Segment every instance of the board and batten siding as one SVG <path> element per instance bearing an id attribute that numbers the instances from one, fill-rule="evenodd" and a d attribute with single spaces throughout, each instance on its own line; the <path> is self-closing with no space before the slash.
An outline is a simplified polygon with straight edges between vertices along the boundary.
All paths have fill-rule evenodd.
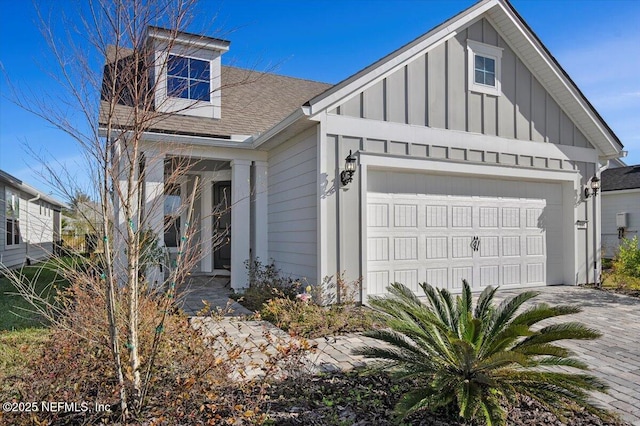
<path id="1" fill-rule="evenodd" d="M 269 152 L 268 165 L 268 246 L 269 256 L 284 273 L 299 278 L 305 278 L 315 285 L 317 265 L 317 149 L 316 132 L 315 128 L 298 135 Z"/>
<path id="2" fill-rule="evenodd" d="M 354 117 L 478 133 L 514 139 L 592 148 L 586 138 L 495 29 L 487 19 L 481 19 L 461 31 L 455 36 L 439 44 L 372 86 L 353 96 L 331 112 L 336 114 Z M 501 96 L 468 91 L 467 67 L 467 39 L 502 48 Z"/>

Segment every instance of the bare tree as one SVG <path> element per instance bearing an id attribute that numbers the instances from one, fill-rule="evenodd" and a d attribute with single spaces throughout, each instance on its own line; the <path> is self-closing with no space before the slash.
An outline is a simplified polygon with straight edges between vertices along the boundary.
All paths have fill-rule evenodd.
<path id="1" fill-rule="evenodd" d="M 76 140 L 86 156 L 94 186 L 92 193 L 101 208 L 99 229 L 94 231 L 101 235 L 102 255 L 89 260 L 88 274 L 79 277 L 75 270 L 69 279 L 94 280 L 104 294 L 109 333 L 108 340 L 119 390 L 120 407 L 125 420 L 142 408 L 151 378 L 157 345 L 162 338 L 163 322 L 175 295 L 176 287 L 182 283 L 199 256 L 199 247 L 191 242 L 193 230 L 186 227 L 180 239 L 179 256 L 174 266 L 163 263 L 159 247 L 165 225 L 162 216 L 164 187 L 177 183 L 194 163 L 175 157 L 169 167 L 165 167 L 166 146 L 160 143 L 143 152 L 142 145 L 149 146 L 145 138 L 150 129 L 177 112 L 166 113 L 154 95 L 162 84 L 155 71 L 167 69 L 170 51 L 190 22 L 196 0 L 158 0 L 154 1 L 94 0 L 86 4 L 86 12 L 65 23 L 69 35 L 62 43 L 43 17 L 44 34 L 60 67 L 56 77 L 68 93 L 63 110 L 56 109 L 48 99 L 15 91 L 15 100 L 19 105 L 41 117 Z M 159 318 L 150 352 L 142 355 L 140 341 L 139 297 L 150 293 L 163 294 Z M 70 199 L 85 191 L 72 184 L 75 178 L 59 166 L 42 160 L 47 170 L 46 178 Z M 54 321 L 62 308 L 51 304 L 38 304 L 42 299 L 15 274 L 14 281 L 21 291 L 43 315 Z M 145 182 L 151 164 L 162 168 L 163 181 L 153 198 L 146 194 Z M 148 43 L 149 28 L 162 32 L 164 54 L 157 55 L 158 46 Z M 183 206 L 188 218 L 192 216 L 193 200 L 198 187 L 197 183 Z M 213 241 L 202 238 L 202 242 L 216 246 L 223 242 L 227 236 L 217 234 Z M 104 67 L 95 67 L 95 57 L 106 58 Z M 69 117 L 67 106 L 72 106 L 78 114 Z M 218 208 L 211 214 L 220 216 L 223 212 Z M 97 55 L 87 53 L 87 44 Z M 248 84 L 248 78 L 233 84 Z M 89 329 L 83 337 L 93 338 Z M 84 124 L 78 126 L 78 116 Z M 194 107 L 189 103 L 184 109 Z"/>

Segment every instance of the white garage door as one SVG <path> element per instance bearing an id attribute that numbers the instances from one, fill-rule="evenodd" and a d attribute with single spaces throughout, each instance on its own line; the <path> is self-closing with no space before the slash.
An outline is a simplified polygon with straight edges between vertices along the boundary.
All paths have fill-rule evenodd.
<path id="1" fill-rule="evenodd" d="M 390 282 L 398 281 L 419 292 L 419 283 L 426 282 L 434 286 L 448 288 L 455 291 L 461 288 L 463 279 L 467 280 L 473 288 L 479 290 L 489 285 L 507 287 L 548 284 L 548 265 L 557 270 L 560 263 L 548 262 L 548 231 L 557 230 L 560 217 L 554 206 L 549 206 L 547 198 L 529 198 L 406 194 L 402 193 L 386 194 L 369 192 L 367 203 L 367 294 L 383 294 Z"/>

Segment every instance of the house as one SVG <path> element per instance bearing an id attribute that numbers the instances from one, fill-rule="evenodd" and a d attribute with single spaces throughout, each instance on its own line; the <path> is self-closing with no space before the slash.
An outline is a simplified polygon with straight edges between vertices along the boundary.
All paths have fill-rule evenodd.
<path id="1" fill-rule="evenodd" d="M 602 173 L 602 219 L 602 246 L 605 257 L 612 258 L 615 254 L 621 239 L 626 238 L 631 239 L 639 234 L 640 226 L 640 165 L 635 165 L 605 169 Z"/>
<path id="2" fill-rule="evenodd" d="M 169 31 L 150 27 L 147 40 L 153 48 L 156 111 L 168 113 L 147 132 L 143 141 L 146 207 L 164 196 L 164 215 L 156 211 L 153 231 L 162 236 L 165 223 L 178 230 L 185 220 L 174 207 L 191 193 L 196 176 L 204 185 L 195 202 L 197 237 L 202 243 L 202 257 L 194 272 L 214 273 L 230 267 L 232 288 L 241 289 L 247 285 L 246 259 L 272 260 L 284 272 L 317 284 L 341 271 L 349 281 L 361 279 L 360 298 L 384 293 L 389 282 L 400 281 L 416 291 L 423 281 L 456 291 L 466 278 L 476 291 L 491 284 L 509 288 L 592 282 L 597 279 L 600 259 L 599 197 L 584 192 L 600 175 L 600 165 L 621 155 L 622 143 L 527 24 L 507 0 L 483 0 L 355 74 L 332 86 L 315 82 L 223 66 L 221 58 L 230 47 L 229 41 L 182 33 L 168 45 Z M 207 242 L 215 231 L 209 212 L 229 191 L 233 208 L 221 226 L 230 225 L 230 245 L 213 250 Z M 197 166 L 179 185 L 163 186 L 163 177 L 175 158 L 198 160 Z M 164 240 L 169 248 L 177 242 L 178 231 L 171 231 Z M 122 104 L 120 114 L 125 121 L 131 108 Z"/>
<path id="3" fill-rule="evenodd" d="M 47 195 L 0 169 L 0 232 L 2 236 L 0 240 L 0 264 L 4 267 L 12 267 L 30 263 L 47 258 L 53 253 L 54 243 L 60 240 L 61 224 L 61 210 L 64 204 L 52 197 Z"/>

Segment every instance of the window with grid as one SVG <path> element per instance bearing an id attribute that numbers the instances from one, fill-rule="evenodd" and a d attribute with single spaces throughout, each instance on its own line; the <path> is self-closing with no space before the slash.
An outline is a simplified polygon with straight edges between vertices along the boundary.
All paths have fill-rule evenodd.
<path id="1" fill-rule="evenodd" d="M 496 74 L 495 59 L 475 54 L 474 80 L 476 84 L 480 84 L 488 86 L 495 87 L 496 83 Z"/>
<path id="2" fill-rule="evenodd" d="M 5 206 L 6 228 L 6 246 L 11 246 L 20 244 L 21 240 L 19 217 L 20 207 L 19 208 L 20 198 L 18 194 L 6 188 L 5 193 Z"/>
<path id="3" fill-rule="evenodd" d="M 167 73 L 167 94 L 172 97 L 194 100 L 206 101 L 210 101 L 210 62 L 208 61 L 173 55 L 169 55 Z"/>

